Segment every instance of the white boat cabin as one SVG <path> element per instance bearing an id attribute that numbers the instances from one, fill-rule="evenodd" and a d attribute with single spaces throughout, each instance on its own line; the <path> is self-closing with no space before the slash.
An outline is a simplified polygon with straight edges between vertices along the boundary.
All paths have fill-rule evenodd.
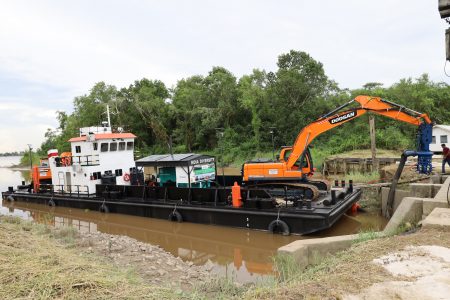
<path id="1" fill-rule="evenodd" d="M 111 127 L 103 127 L 86 127 L 80 129 L 80 136 L 72 138 L 68 141 L 71 143 L 71 152 L 64 152 L 59 155 L 53 156 L 49 158 L 49 162 L 52 175 L 52 181 L 55 191 L 61 191 L 75 193 L 79 192 L 85 194 L 95 194 L 95 190 L 96 184 L 107 183 L 122 185 L 130 185 L 130 173 L 135 168 L 134 153 L 134 140 L 136 137 L 133 133 L 112 132 Z"/>

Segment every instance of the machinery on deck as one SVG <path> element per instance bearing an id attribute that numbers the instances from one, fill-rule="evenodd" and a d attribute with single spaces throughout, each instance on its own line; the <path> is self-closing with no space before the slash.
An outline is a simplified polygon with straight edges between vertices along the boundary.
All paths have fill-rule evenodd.
<path id="1" fill-rule="evenodd" d="M 313 164 L 309 148 L 310 143 L 319 135 L 329 130 L 361 116 L 369 112 L 418 126 L 417 147 L 415 152 L 418 157 L 417 172 L 427 174 L 431 172 L 431 162 L 432 152 L 428 149 L 432 139 L 432 123 L 427 114 L 417 112 L 400 105 L 378 97 L 360 95 L 341 106 L 322 116 L 301 130 L 297 137 L 293 146 L 283 147 L 277 161 L 259 160 L 246 162 L 243 166 L 243 184 L 250 186 L 257 186 L 274 190 L 278 189 L 287 194 L 287 190 L 295 190 L 299 196 L 313 200 L 317 198 L 321 190 L 326 192 L 329 188 L 328 182 L 309 179 L 313 174 Z M 359 104 L 359 107 L 343 110 L 355 102 Z"/>

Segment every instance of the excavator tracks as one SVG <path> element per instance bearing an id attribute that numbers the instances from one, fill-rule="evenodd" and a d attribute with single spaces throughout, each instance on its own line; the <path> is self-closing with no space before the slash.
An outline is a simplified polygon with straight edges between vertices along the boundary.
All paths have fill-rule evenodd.
<path id="1" fill-rule="evenodd" d="M 330 190 L 331 186 L 328 180 L 322 180 L 308 179 L 308 184 L 310 184 L 316 186 L 319 190 L 328 191 Z"/>
<path id="2" fill-rule="evenodd" d="M 259 188 L 266 189 L 272 196 L 283 197 L 289 192 L 290 197 L 293 194 L 304 197 L 304 199 L 310 199 L 313 201 L 317 200 L 320 195 L 320 191 L 318 187 L 313 184 L 305 183 L 298 183 L 280 182 L 275 183 L 261 183 L 248 186 L 250 188 Z"/>

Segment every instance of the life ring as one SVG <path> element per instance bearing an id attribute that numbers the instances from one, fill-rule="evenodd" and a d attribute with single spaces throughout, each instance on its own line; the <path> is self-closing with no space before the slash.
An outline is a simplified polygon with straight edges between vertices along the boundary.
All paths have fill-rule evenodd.
<path id="1" fill-rule="evenodd" d="M 125 173 L 123 176 L 123 180 L 127 182 L 131 181 L 130 180 L 130 174 L 129 173 Z"/>
<path id="2" fill-rule="evenodd" d="M 103 203 L 100 207 L 99 210 L 101 213 L 109 213 L 110 211 L 108 207 L 108 206 Z"/>
<path id="3" fill-rule="evenodd" d="M 281 220 L 278 219 L 271 222 L 268 227 L 268 231 L 272 233 L 280 233 L 285 236 L 290 235 L 290 231 L 289 227 L 287 223 Z"/>
<path id="4" fill-rule="evenodd" d="M 62 166 L 70 166 L 70 157 L 61 157 L 61 162 Z"/>
<path id="5" fill-rule="evenodd" d="M 53 207 L 57 206 L 56 205 L 56 202 L 55 204 L 54 200 L 51 199 L 50 201 L 49 199 L 48 206 Z"/>
<path id="6" fill-rule="evenodd" d="M 7 196 L 6 200 L 10 201 L 11 202 L 15 201 L 14 197 L 12 195 L 8 195 L 10 196 Z"/>
<path id="7" fill-rule="evenodd" d="M 168 217 L 168 220 L 173 222 L 177 222 L 179 223 L 183 222 L 183 219 L 181 214 L 177 211 L 174 211 L 170 213 Z"/>

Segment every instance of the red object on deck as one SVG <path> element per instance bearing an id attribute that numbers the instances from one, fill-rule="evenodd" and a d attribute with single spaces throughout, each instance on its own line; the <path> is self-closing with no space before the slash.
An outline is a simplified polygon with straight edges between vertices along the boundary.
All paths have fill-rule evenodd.
<path id="1" fill-rule="evenodd" d="M 241 188 L 236 181 L 234 184 L 232 188 L 232 206 L 235 207 L 242 207 Z"/>
<path id="2" fill-rule="evenodd" d="M 359 203 L 354 203 L 351 208 L 350 210 L 352 214 L 356 214 L 358 210 L 361 206 L 360 207 Z"/>

